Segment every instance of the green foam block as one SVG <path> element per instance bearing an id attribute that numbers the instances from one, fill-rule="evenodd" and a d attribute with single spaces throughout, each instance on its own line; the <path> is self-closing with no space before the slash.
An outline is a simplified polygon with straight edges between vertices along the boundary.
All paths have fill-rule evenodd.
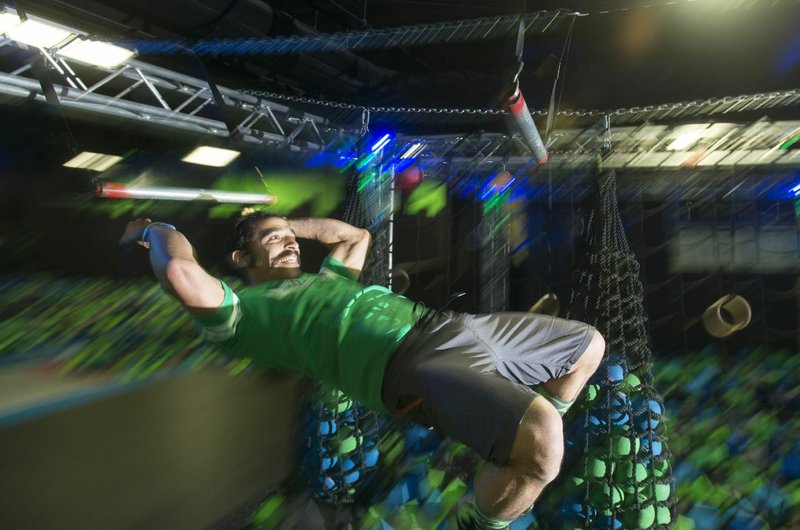
<path id="1" fill-rule="evenodd" d="M 599 478 L 605 476 L 607 468 L 606 462 L 598 458 L 593 458 L 589 463 L 587 467 L 588 475 L 591 477 Z"/>
<path id="2" fill-rule="evenodd" d="M 668 508 L 664 506 L 660 506 L 656 508 L 656 517 L 655 517 L 657 524 L 662 525 L 668 525 L 671 521 L 671 516 L 670 512 Z"/>
<path id="3" fill-rule="evenodd" d="M 655 492 L 655 497 L 657 501 L 665 501 L 669 499 L 671 488 L 669 484 L 655 484 L 654 488 Z"/>
<path id="4" fill-rule="evenodd" d="M 619 437 L 612 442 L 612 453 L 616 456 L 625 456 L 629 455 L 633 452 L 638 452 L 640 446 L 640 442 L 638 438 L 635 438 L 633 443 L 631 439 L 626 437 Z"/>
<path id="5" fill-rule="evenodd" d="M 638 523 L 638 528 L 648 528 L 652 526 L 655 521 L 656 511 L 654 506 L 650 505 L 643 508 L 639 514 Z"/>

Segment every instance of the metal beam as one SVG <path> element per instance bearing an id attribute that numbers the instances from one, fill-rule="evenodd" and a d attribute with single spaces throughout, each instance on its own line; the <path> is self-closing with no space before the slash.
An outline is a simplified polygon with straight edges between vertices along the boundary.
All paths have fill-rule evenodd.
<path id="1" fill-rule="evenodd" d="M 562 169 L 578 168 L 595 162 L 597 154 L 603 152 L 602 165 L 608 169 L 650 169 L 666 171 L 690 168 L 705 169 L 724 169 L 750 167 L 800 167 L 800 121 L 772 121 L 764 119 L 749 123 L 696 123 L 695 139 L 680 149 L 670 148 L 688 126 L 645 125 L 637 127 L 627 126 L 612 128 L 608 135 L 596 126 L 579 129 L 555 130 L 548 142 L 552 161 L 533 170 L 543 172 L 553 168 Z M 461 135 L 399 136 L 394 144 L 397 156 L 413 143 L 422 143 L 425 147 L 418 161 L 427 169 L 446 163 L 449 172 L 456 168 L 476 168 L 480 165 L 488 168 L 505 163 L 511 168 L 529 165 L 532 153 L 520 142 L 509 141 L 513 136 L 497 133 L 483 133 L 474 135 Z"/>
<path id="2" fill-rule="evenodd" d="M 257 56 L 326 53 L 338 51 L 356 51 L 470 42 L 497 39 L 516 35 L 521 20 L 527 33 L 542 33 L 555 30 L 563 20 L 580 14 L 569 10 L 559 9 L 538 11 L 530 14 L 501 16 L 387 28 L 375 28 L 367 30 L 300 36 L 295 35 L 266 38 L 236 38 L 192 41 L 143 39 L 131 40 L 114 40 L 117 44 L 132 49 L 143 55 L 161 55 L 192 54 L 200 56 Z"/>
<path id="3" fill-rule="evenodd" d="M 66 108 L 91 114 L 111 116 L 211 137 L 249 144 L 281 144 L 295 150 L 322 150 L 335 138 L 350 134 L 350 128 L 335 124 L 315 114 L 294 110 L 290 107 L 259 96 L 247 94 L 227 87 L 218 87 L 223 107 L 218 106 L 208 82 L 140 61 L 131 61 L 119 67 L 109 69 L 90 66 L 59 57 L 56 50 L 31 49 L 6 40 L 0 50 L 9 51 L 0 70 L 0 94 L 46 102 L 40 81 L 26 64 L 38 54 L 44 55 L 50 67 L 59 104 Z M 226 120 L 240 124 L 229 132 Z"/>

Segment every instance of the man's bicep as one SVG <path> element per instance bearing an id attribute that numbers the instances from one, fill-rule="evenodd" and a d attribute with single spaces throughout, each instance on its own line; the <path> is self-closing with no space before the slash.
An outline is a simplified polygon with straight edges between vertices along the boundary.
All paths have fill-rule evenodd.
<path id="1" fill-rule="evenodd" d="M 363 269 L 370 246 L 371 239 L 368 231 L 364 230 L 363 237 L 350 241 L 343 242 L 333 247 L 329 255 L 332 258 L 343 264 L 349 270 L 354 273 L 357 277 Z"/>
<path id="2" fill-rule="evenodd" d="M 225 292 L 220 280 L 210 275 L 201 267 L 195 263 L 182 260 L 172 260 L 166 267 L 165 276 L 162 280 L 162 285 L 166 291 L 176 297 L 187 310 L 194 315 L 200 316 L 219 307 L 223 300 Z"/>

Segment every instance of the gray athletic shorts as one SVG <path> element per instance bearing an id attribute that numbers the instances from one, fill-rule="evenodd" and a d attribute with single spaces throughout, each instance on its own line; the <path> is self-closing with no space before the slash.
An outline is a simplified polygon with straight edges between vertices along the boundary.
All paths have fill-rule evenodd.
<path id="1" fill-rule="evenodd" d="M 519 423 L 537 394 L 529 387 L 563 376 L 586 350 L 592 338 L 593 327 L 584 323 L 531 313 L 496 313 L 487 315 L 441 312 L 418 324 L 407 336 L 392 358 L 385 373 L 382 394 L 384 402 L 392 414 L 403 414 L 409 419 L 470 446 L 484 458 L 498 465 L 503 465 L 509 457 Z"/>

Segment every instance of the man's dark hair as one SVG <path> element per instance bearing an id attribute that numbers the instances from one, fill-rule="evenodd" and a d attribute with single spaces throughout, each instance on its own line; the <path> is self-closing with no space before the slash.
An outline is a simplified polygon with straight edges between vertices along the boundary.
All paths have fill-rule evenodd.
<path id="1" fill-rule="evenodd" d="M 235 222 L 228 233 L 225 240 L 225 247 L 226 255 L 230 255 L 233 251 L 238 250 L 245 252 L 250 252 L 249 244 L 254 233 L 256 227 L 262 220 L 281 216 L 277 214 L 264 211 L 257 211 L 241 217 Z"/>

